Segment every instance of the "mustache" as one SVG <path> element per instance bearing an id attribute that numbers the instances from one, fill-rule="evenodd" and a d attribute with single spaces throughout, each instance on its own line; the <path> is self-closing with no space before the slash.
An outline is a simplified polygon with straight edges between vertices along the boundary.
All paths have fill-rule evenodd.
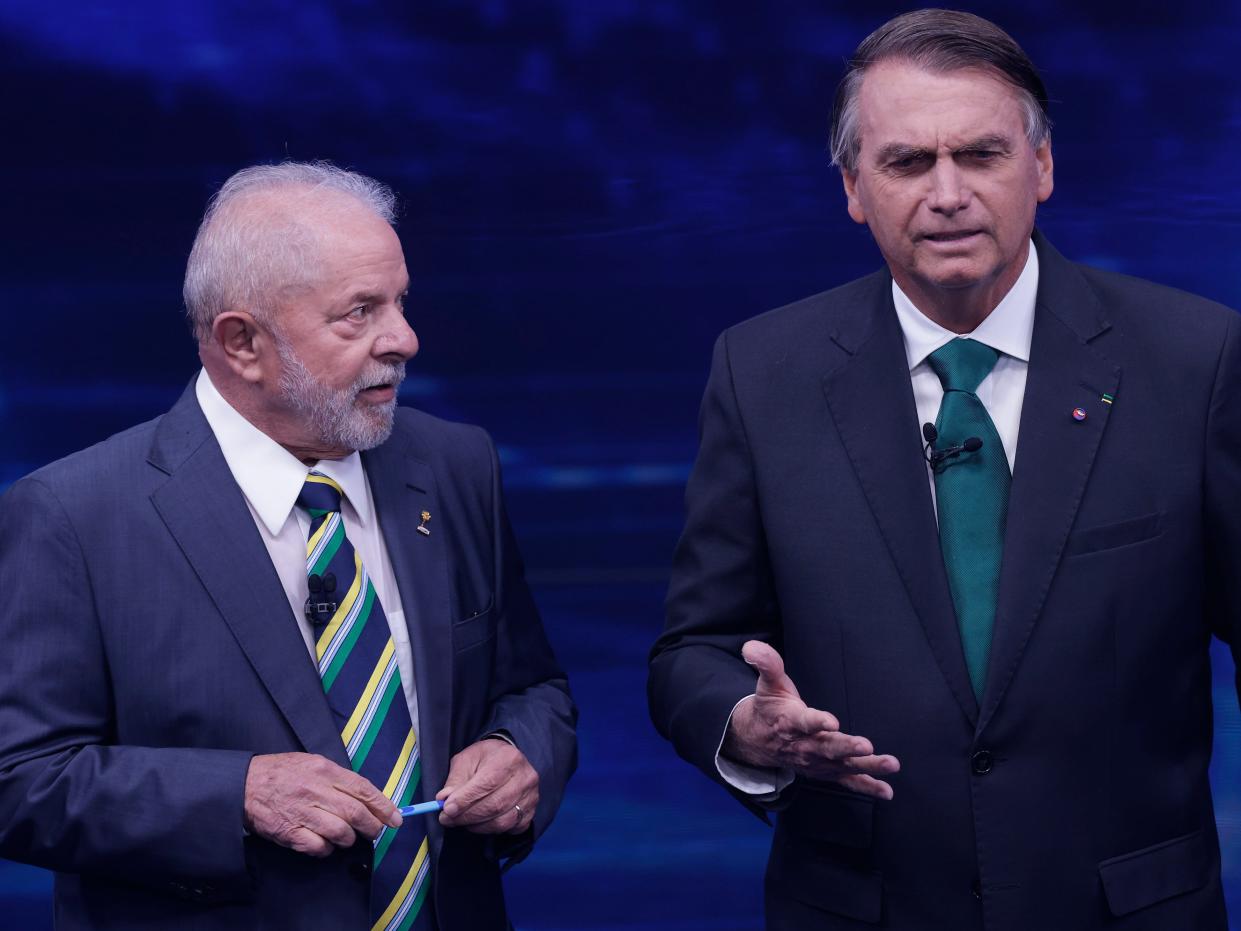
<path id="1" fill-rule="evenodd" d="M 375 365 L 367 368 L 355 381 L 350 387 L 350 393 L 355 396 L 365 389 L 383 385 L 398 389 L 406 376 L 405 363 L 397 363 L 386 365 L 378 362 Z"/>

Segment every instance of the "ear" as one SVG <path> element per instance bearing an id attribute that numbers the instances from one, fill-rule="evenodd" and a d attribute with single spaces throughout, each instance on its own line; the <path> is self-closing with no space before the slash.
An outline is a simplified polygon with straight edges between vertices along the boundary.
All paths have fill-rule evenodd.
<path id="1" fill-rule="evenodd" d="M 857 182 L 857 173 L 842 169 L 841 175 L 847 200 L 847 207 L 849 215 L 856 223 L 863 224 L 867 223 L 865 213 L 859 193 Z"/>
<path id="2" fill-rule="evenodd" d="M 226 311 L 215 318 L 212 325 L 211 343 L 231 370 L 240 378 L 248 382 L 257 384 L 263 381 L 263 370 L 268 357 L 273 355 L 273 347 L 266 333 L 261 330 L 251 313 L 243 311 Z"/>
<path id="3" fill-rule="evenodd" d="M 1050 135 L 1035 149 L 1035 155 L 1038 175 L 1037 194 L 1038 203 L 1045 203 L 1051 195 L 1054 188 L 1054 163 L 1052 155 Z"/>

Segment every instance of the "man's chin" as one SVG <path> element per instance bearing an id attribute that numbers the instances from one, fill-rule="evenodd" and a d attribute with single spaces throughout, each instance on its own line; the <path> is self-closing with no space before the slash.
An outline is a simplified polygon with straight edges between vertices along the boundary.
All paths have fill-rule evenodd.
<path id="1" fill-rule="evenodd" d="M 394 424 L 396 404 L 394 400 L 381 404 L 369 404 L 357 407 L 357 412 L 365 425 L 365 429 L 358 430 L 358 441 L 356 448 L 360 450 L 375 448 L 387 440 L 392 432 Z"/>
<path id="2" fill-rule="evenodd" d="M 360 396 L 355 401 L 353 406 L 355 414 L 369 423 L 379 424 L 386 423 L 390 426 L 394 418 L 397 405 L 395 397 L 382 402 L 368 400 Z"/>
<path id="3" fill-rule="evenodd" d="M 983 284 L 997 277 L 993 261 L 984 261 L 979 257 L 967 255 L 956 257 L 946 257 L 938 261 L 926 264 L 919 270 L 921 278 L 934 288 L 953 291 L 970 289 Z"/>

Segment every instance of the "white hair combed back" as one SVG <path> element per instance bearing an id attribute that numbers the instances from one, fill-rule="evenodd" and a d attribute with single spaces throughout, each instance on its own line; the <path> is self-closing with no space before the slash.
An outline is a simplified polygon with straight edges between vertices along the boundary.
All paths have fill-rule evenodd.
<path id="1" fill-rule="evenodd" d="M 188 259 L 183 290 L 186 315 L 199 342 L 210 339 L 214 318 L 228 310 L 243 310 L 268 323 L 280 289 L 305 283 L 312 277 L 316 242 L 314 232 L 298 216 L 299 197 L 321 203 L 325 191 L 350 197 L 391 225 L 395 221 L 396 197 L 390 188 L 372 178 L 320 161 L 250 166 L 232 175 L 209 202 Z M 273 209 L 262 211 L 239 209 L 245 202 L 272 196 Z"/>

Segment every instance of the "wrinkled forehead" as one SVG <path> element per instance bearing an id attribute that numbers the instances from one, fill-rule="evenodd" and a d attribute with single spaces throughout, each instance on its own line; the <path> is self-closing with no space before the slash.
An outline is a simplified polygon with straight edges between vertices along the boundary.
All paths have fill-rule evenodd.
<path id="1" fill-rule="evenodd" d="M 936 72 L 905 61 L 880 61 L 866 70 L 858 96 L 858 116 L 862 150 L 866 152 L 894 144 L 933 147 L 961 145 L 978 138 L 998 136 L 1020 138 L 1024 133 L 1022 102 L 1018 90 L 996 73 L 985 69 L 970 68 Z"/>

